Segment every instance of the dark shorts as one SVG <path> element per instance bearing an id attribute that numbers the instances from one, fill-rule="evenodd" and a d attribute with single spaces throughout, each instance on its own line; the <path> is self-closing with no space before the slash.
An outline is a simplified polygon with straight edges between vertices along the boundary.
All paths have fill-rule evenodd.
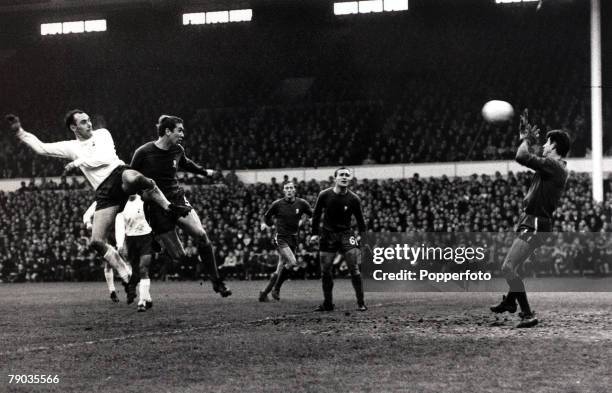
<path id="1" fill-rule="evenodd" d="M 276 234 L 274 237 L 273 242 L 277 249 L 289 247 L 294 254 L 295 254 L 297 247 L 298 239 L 297 235 L 284 235 Z"/>
<path id="2" fill-rule="evenodd" d="M 138 265 L 140 257 L 153 254 L 153 243 L 154 241 L 152 232 L 148 234 L 139 236 L 126 236 L 125 240 L 125 244 L 127 251 L 128 256 L 128 260 L 133 264 Z"/>
<path id="3" fill-rule="evenodd" d="M 159 235 L 174 230 L 176 226 L 178 218 L 171 215 L 156 203 L 152 202 L 144 202 L 144 208 L 145 218 L 151 227 L 154 233 Z M 187 200 L 183 189 L 182 189 L 171 192 L 164 192 L 165 195 L 169 202 L 176 205 L 185 206 L 191 206 Z"/>
<path id="4" fill-rule="evenodd" d="M 319 250 L 322 252 L 327 252 L 336 253 L 338 252 L 345 253 L 355 248 L 359 247 L 356 236 L 350 231 L 338 232 L 330 232 L 322 229 L 320 240 Z"/>
<path id="5" fill-rule="evenodd" d="M 552 229 L 552 221 L 546 218 L 525 214 L 520 219 L 517 229 L 518 237 L 536 247 L 542 244 L 548 234 Z"/>
<path id="6" fill-rule="evenodd" d="M 122 175 L 125 170 L 131 168 L 126 165 L 120 165 L 112 171 L 110 175 L 105 179 L 95 191 L 96 211 L 114 206 L 119 206 L 119 211 L 123 209 L 129 198 L 129 195 L 124 192 L 122 186 Z"/>

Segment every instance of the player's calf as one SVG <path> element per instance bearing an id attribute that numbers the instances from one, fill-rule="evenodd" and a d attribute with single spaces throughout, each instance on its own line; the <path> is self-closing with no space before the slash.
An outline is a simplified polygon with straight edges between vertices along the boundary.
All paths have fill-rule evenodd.
<path id="1" fill-rule="evenodd" d="M 227 297 L 232 295 L 232 291 L 228 288 L 221 277 L 217 266 L 213 248 L 205 232 L 203 230 L 199 240 L 198 250 L 199 256 L 205 270 L 207 272 L 212 284 L 214 292 L 218 293 L 223 297 Z"/>
<path id="2" fill-rule="evenodd" d="M 268 295 L 267 297 L 267 292 L 263 291 L 260 291 L 258 299 L 259 302 L 269 302 Z"/>
<path id="3" fill-rule="evenodd" d="M 97 239 L 92 239 L 90 246 L 100 255 L 116 270 L 120 277 L 123 283 L 125 284 L 129 281 L 132 274 L 131 267 L 128 265 L 126 263 L 120 255 L 115 248 L 109 245 L 105 242 L 101 240 Z"/>
<path id="4" fill-rule="evenodd" d="M 260 291 L 259 296 L 259 301 L 261 302 L 265 302 L 269 301 L 268 296 L 267 298 L 268 293 L 270 293 L 274 287 L 274 286 L 277 281 L 278 275 L 275 271 L 271 276 L 264 290 Z"/>

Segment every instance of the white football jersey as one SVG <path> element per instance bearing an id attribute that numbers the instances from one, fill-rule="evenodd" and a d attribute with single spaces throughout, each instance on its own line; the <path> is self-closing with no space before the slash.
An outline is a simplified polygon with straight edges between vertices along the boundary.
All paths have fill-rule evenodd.
<path id="1" fill-rule="evenodd" d="M 123 217 L 126 236 L 139 236 L 148 234 L 152 232 L 152 230 L 145 218 L 144 211 L 143 202 L 140 196 L 136 194 L 136 198 L 132 201 L 128 201 L 122 213 L 121 213 Z"/>
<path id="2" fill-rule="evenodd" d="M 153 231 L 147 222 L 144 213 L 143 206 L 143 202 L 140 196 L 137 193 L 134 200 L 127 202 L 123 211 L 116 216 L 115 223 L 115 235 L 117 247 L 120 248 L 124 243 L 126 236 L 139 236 L 148 234 Z M 92 225 L 97 203 L 93 202 L 84 214 L 83 217 L 83 222 L 86 224 Z"/>
<path id="3" fill-rule="evenodd" d="M 117 166 L 126 164 L 117 156 L 113 139 L 110 133 L 107 129 L 102 128 L 92 132 L 92 137 L 83 141 L 76 140 L 63 141 L 51 143 L 43 143 L 34 135 L 25 131 L 18 131 L 17 137 L 32 148 L 36 153 L 48 156 L 68 159 L 74 161 L 95 190 L 111 173 Z"/>

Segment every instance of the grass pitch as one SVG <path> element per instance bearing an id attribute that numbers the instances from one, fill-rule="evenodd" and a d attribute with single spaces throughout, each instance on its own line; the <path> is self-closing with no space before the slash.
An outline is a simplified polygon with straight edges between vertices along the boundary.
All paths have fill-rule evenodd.
<path id="1" fill-rule="evenodd" d="M 337 310 L 330 313 L 310 312 L 321 300 L 320 282 L 289 282 L 284 285 L 281 302 L 257 303 L 257 295 L 264 282 L 230 282 L 234 295 L 226 300 L 213 293 L 208 282 L 201 286 L 198 282 L 152 283 L 154 307 L 145 313 L 137 313 L 134 305 L 110 302 L 104 283 L 0 285 L 0 391 L 115 392 L 493 392 L 609 392 L 612 383 L 612 293 L 534 293 L 529 297 L 542 323 L 533 329 L 519 330 L 512 328 L 517 317 L 495 319 L 488 311 L 488 306 L 499 301 L 499 295 L 490 293 L 365 293 L 370 310 L 364 313 L 356 312 L 352 289 L 349 280 L 337 280 L 334 292 Z M 59 384 L 9 384 L 9 374 L 31 374 L 58 375 Z"/>

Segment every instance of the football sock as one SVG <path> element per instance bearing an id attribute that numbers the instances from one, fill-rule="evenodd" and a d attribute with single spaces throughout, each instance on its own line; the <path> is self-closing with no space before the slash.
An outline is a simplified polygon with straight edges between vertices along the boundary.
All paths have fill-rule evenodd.
<path id="1" fill-rule="evenodd" d="M 517 299 L 522 312 L 525 314 L 530 314 L 532 313 L 530 307 L 527 297 L 526 292 L 519 292 L 515 295 Z"/>
<path id="2" fill-rule="evenodd" d="M 151 296 L 149 291 L 150 287 L 150 279 L 142 279 L 140 280 L 139 289 L 139 300 L 150 301 L 151 301 Z"/>
<path id="3" fill-rule="evenodd" d="M 114 280 L 114 275 L 112 267 L 108 266 L 108 269 L 106 266 L 104 269 L 104 274 L 107 285 L 110 293 L 114 292 L 115 291 Z"/>
<path id="4" fill-rule="evenodd" d="M 513 302 L 517 300 L 518 300 L 518 295 L 519 293 L 523 293 L 525 292 L 525 288 L 524 283 L 522 279 L 518 277 L 515 277 L 511 279 L 506 279 L 507 282 L 509 286 L 509 292 L 507 296 L 508 301 L 512 301 Z"/>
<path id="5" fill-rule="evenodd" d="M 281 272 L 277 279 L 275 284 L 274 287 L 275 290 L 279 291 L 283 283 L 289 278 L 290 274 L 290 272 L 288 268 L 284 267 L 282 267 Z"/>
<path id="6" fill-rule="evenodd" d="M 327 272 L 322 274 L 322 286 L 325 304 L 330 305 L 332 304 L 333 278 L 331 272 Z"/>
<path id="7" fill-rule="evenodd" d="M 356 275 L 352 275 L 351 278 L 352 284 L 356 294 L 357 302 L 360 305 L 364 304 L 364 295 L 362 281 L 361 276 L 362 275 L 358 274 Z"/>
<path id="8" fill-rule="evenodd" d="M 277 273 L 273 273 L 269 280 L 269 281 L 267 285 L 263 291 L 264 294 L 268 294 L 272 289 L 277 281 L 278 275 Z"/>
<path id="9" fill-rule="evenodd" d="M 109 245 L 107 245 L 107 250 L 105 254 L 104 253 L 104 258 L 118 273 L 123 282 L 126 283 L 129 281 L 129 277 L 131 273 L 131 268 L 128 268 L 126 263 L 117 251 L 116 249 Z"/>
<path id="10" fill-rule="evenodd" d="M 198 252 L 205 271 L 208 275 L 212 282 L 217 282 L 221 280 L 217 266 L 212 245 L 209 243 L 198 246 Z"/>

